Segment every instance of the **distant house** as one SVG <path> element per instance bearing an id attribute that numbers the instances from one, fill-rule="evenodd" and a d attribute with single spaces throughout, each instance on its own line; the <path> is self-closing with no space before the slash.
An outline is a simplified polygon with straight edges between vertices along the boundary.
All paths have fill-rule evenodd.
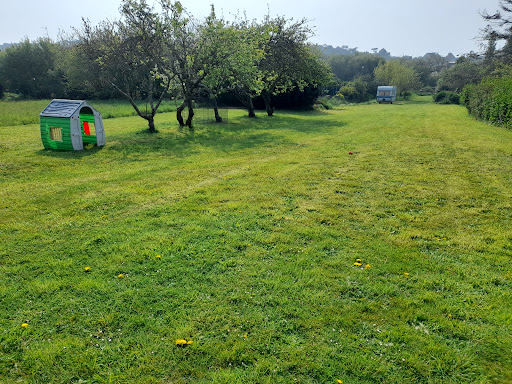
<path id="1" fill-rule="evenodd" d="M 91 143 L 100 146 L 105 145 L 105 134 L 101 114 L 91 106 L 84 101 L 80 100 L 53 99 L 48 105 L 40 114 L 40 125 L 41 137 L 43 145 L 46 149 L 65 150 L 82 150 L 85 144 Z"/>

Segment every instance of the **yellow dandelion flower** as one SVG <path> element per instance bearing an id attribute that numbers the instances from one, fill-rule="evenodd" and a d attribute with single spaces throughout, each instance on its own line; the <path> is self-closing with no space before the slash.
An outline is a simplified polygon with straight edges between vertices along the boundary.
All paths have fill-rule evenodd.
<path id="1" fill-rule="evenodd" d="M 21 326 L 23 328 L 28 328 L 29 324 L 27 323 L 22 323 Z"/>
<path id="2" fill-rule="evenodd" d="M 343 381 L 338 379 L 337 382 L 339 384 L 343 384 Z"/>
<path id="3" fill-rule="evenodd" d="M 408 272 L 404 272 L 404 276 L 407 277 L 411 276 L 410 275 Z"/>
<path id="4" fill-rule="evenodd" d="M 85 272 L 90 272 L 91 268 L 92 267 L 87 266 L 84 268 Z"/>
<path id="5" fill-rule="evenodd" d="M 125 277 L 124 276 L 123 274 L 120 274 L 116 277 L 121 278 Z"/>
<path id="6" fill-rule="evenodd" d="M 161 255 L 156 255 L 157 260 L 158 259 L 161 259 Z"/>
<path id="7" fill-rule="evenodd" d="M 371 265 L 370 264 L 366 264 L 365 267 L 365 269 L 370 269 L 371 267 Z"/>
<path id="8" fill-rule="evenodd" d="M 183 348 L 194 343 L 193 342 L 192 340 L 181 339 L 177 339 L 176 342 L 176 346 L 179 347 Z"/>
<path id="9" fill-rule="evenodd" d="M 358 266 L 358 267 L 363 265 L 359 262 L 356 262 L 352 265 L 357 266 Z"/>

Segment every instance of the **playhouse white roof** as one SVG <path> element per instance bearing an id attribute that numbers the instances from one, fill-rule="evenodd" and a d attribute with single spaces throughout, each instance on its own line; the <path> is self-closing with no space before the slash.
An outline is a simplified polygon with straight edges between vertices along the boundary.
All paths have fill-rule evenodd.
<path id="1" fill-rule="evenodd" d="M 86 106 L 92 109 L 94 109 L 83 100 L 53 99 L 48 105 L 40 114 L 40 116 L 47 117 L 57 117 L 68 118 L 74 115 L 82 106 Z"/>

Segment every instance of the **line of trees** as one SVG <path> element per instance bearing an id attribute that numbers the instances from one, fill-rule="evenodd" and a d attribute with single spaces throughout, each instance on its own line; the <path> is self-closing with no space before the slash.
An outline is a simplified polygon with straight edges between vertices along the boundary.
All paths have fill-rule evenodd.
<path id="1" fill-rule="evenodd" d="M 147 0 L 122 0 L 119 21 L 106 20 L 94 26 L 86 20 L 74 30 L 74 38 L 56 43 L 45 37 L 32 42 L 27 40 L 0 52 L 0 98 L 5 91 L 26 98 L 56 98 L 99 99 L 125 97 L 139 116 L 147 121 L 149 132 L 156 132 L 154 117 L 163 99 L 172 97 L 183 102 L 177 109 L 176 117 L 179 125 L 193 130 L 194 103 L 199 97 L 208 99 L 218 121 L 223 121 L 218 112 L 218 100 L 228 95 L 246 108 L 250 117 L 255 117 L 255 103 L 261 103 L 268 115 L 272 117 L 277 100 L 285 104 L 303 102 L 311 106 L 319 94 L 319 85 L 334 89 L 334 95 L 349 102 L 361 102 L 374 99 L 377 85 L 396 85 L 403 98 L 419 90 L 435 93 L 434 101 L 457 104 L 461 100 L 476 117 L 498 122 L 512 120 L 512 91 L 512 32 L 512 0 L 500 0 L 498 12 L 481 14 L 489 24 L 481 32 L 484 50 L 482 54 L 470 53 L 459 58 L 454 65 L 436 53 L 430 53 L 418 58 L 406 57 L 394 58 L 387 52 L 360 53 L 354 48 L 340 54 L 334 49 L 321 51 L 321 47 L 307 44 L 312 34 L 305 19 L 297 21 L 268 16 L 259 21 L 239 17 L 230 22 L 219 16 L 213 7 L 205 20 L 198 20 L 188 13 L 179 1 L 159 0 L 157 8 L 148 5 Z M 139 108 L 140 100 L 145 100 L 146 108 Z M 187 109 L 186 119 L 182 113 Z"/>
<path id="2" fill-rule="evenodd" d="M 374 99 L 378 85 L 396 85 L 403 98 L 414 92 L 423 91 L 429 93 L 434 93 L 441 74 L 450 66 L 450 57 L 443 57 L 436 53 L 429 53 L 422 57 L 414 58 L 410 57 L 392 58 L 389 53 L 385 57 L 375 49 L 373 53 L 363 52 L 354 52 L 350 54 L 333 54 L 333 49 L 327 49 L 325 58 L 335 76 L 333 81 L 330 85 L 331 89 L 336 88 L 338 96 L 342 96 L 345 101 L 352 102 L 361 102 Z"/>
<path id="3" fill-rule="evenodd" d="M 236 96 L 247 107 L 250 118 L 255 116 L 253 100 L 260 95 L 265 103 L 267 114 L 271 117 L 274 112 L 273 99 L 280 94 L 322 85 L 330 80 L 330 70 L 318 53 L 307 42 L 312 34 L 305 19 L 298 21 L 268 16 L 261 22 L 242 18 L 229 22 L 218 16 L 212 6 L 210 14 L 203 20 L 196 20 L 179 1 L 160 0 L 157 9 L 143 0 L 123 0 L 120 9 L 120 19 L 115 21 L 106 20 L 94 27 L 87 19 L 75 31 L 75 41 L 71 43 L 56 43 L 44 37 L 33 42 L 27 40 L 0 53 L 0 90 L 17 94 L 24 98 L 49 98 L 58 97 L 81 98 L 109 98 L 121 95 L 129 101 L 139 116 L 147 121 L 149 132 L 156 132 L 154 117 L 163 98 L 171 96 L 184 101 L 177 109 L 177 122 L 193 130 L 194 100 L 200 95 L 207 95 L 216 112 L 217 120 L 222 121 L 216 107 L 218 97 L 228 92 Z M 146 108 L 139 108 L 135 100 L 146 100 Z M 188 108 L 188 116 L 186 121 L 181 113 Z"/>

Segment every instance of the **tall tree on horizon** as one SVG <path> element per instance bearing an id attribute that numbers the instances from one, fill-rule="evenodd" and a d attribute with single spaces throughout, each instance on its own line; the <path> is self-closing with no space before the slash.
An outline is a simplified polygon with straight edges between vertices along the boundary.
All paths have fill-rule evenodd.
<path id="1" fill-rule="evenodd" d="M 512 0 L 499 0 L 499 9 L 491 14 L 486 11 L 484 11 L 481 15 L 485 21 L 490 22 L 481 32 L 482 39 L 487 41 L 487 46 L 485 58 L 488 59 L 490 54 L 508 63 L 512 62 Z M 496 45 L 499 41 L 505 43 L 501 49 L 496 49 Z"/>

